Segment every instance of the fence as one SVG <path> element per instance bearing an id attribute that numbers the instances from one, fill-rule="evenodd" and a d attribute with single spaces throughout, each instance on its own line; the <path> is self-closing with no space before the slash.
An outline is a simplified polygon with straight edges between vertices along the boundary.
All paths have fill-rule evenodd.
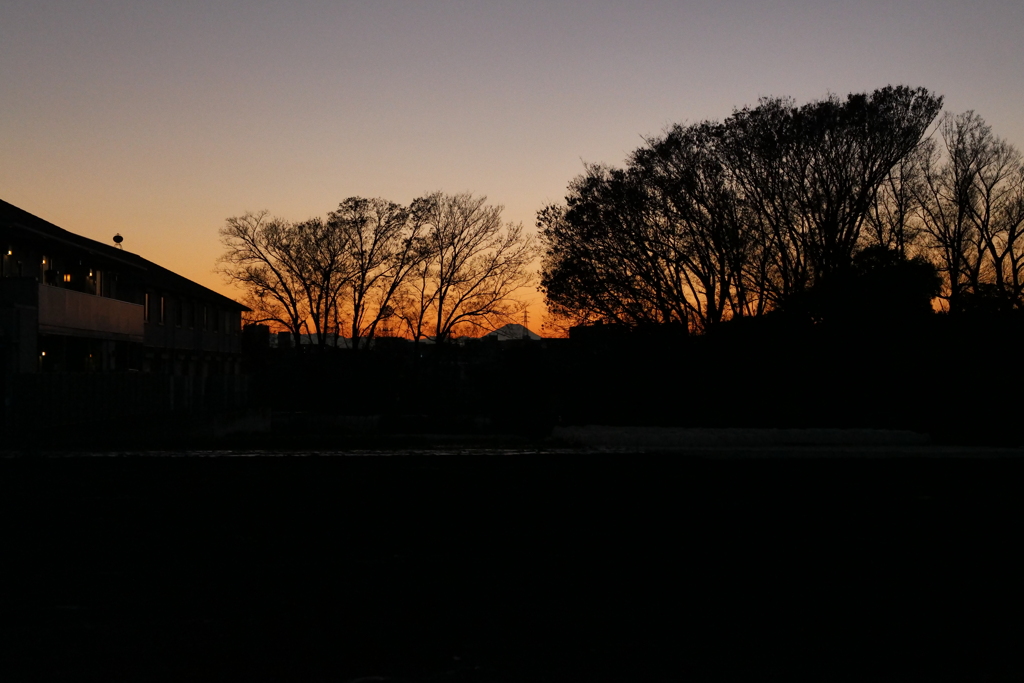
<path id="1" fill-rule="evenodd" d="M 133 418 L 168 415 L 199 414 L 247 408 L 249 377 L 242 375 L 178 376 L 141 373 L 36 373 L 8 375 L 7 412 L 8 425 L 18 431 L 33 429 L 84 424 L 113 423 Z"/>

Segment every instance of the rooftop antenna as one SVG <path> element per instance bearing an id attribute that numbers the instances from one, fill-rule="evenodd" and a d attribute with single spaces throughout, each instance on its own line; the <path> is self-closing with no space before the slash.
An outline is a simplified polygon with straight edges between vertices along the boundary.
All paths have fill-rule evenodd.
<path id="1" fill-rule="evenodd" d="M 124 238 L 117 232 L 113 238 L 114 243 L 116 244 L 118 248 L 123 250 L 122 242 Z"/>

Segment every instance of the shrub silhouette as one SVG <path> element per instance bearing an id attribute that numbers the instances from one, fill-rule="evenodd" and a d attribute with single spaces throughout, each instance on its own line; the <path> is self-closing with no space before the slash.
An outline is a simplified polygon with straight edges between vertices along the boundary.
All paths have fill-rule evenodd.
<path id="1" fill-rule="evenodd" d="M 918 320 L 933 313 L 931 302 L 939 293 L 941 280 L 934 265 L 919 257 L 907 258 L 895 250 L 880 246 L 871 246 L 855 255 L 850 266 L 808 289 L 793 295 L 781 307 L 787 317 L 810 320 L 816 323 L 893 324 Z"/>

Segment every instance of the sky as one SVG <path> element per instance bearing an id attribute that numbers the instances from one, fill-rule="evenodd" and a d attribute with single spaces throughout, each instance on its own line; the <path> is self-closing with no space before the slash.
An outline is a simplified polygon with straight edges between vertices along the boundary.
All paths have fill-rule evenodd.
<path id="1" fill-rule="evenodd" d="M 262 208 L 294 221 L 324 215 L 349 196 L 382 197 L 402 203 L 432 191 L 473 192 L 504 208 L 504 219 L 532 228 L 540 207 L 563 200 L 567 184 L 589 162 L 620 164 L 631 151 L 672 124 L 722 118 L 763 96 L 792 96 L 798 103 L 898 84 L 924 87 L 944 97 L 946 112 L 977 111 L 1002 138 L 1024 149 L 1024 4 L 1018 0 L 850 0 L 841 2 L 778 0 L 533 2 L 529 0 L 372 2 L 195 0 L 0 0 L 0 198 L 71 231 L 108 243 L 115 232 L 125 236 L 124 247 L 230 297 L 240 295 L 214 271 L 222 249 L 217 232 L 226 218 Z M 529 325 L 540 319 L 539 295 Z"/>

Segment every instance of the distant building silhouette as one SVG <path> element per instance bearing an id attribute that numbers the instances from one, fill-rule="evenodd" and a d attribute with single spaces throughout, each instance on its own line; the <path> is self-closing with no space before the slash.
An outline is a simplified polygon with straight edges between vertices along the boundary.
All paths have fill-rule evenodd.
<path id="1" fill-rule="evenodd" d="M 543 338 L 522 325 L 513 323 L 505 325 L 481 337 L 460 336 L 451 338 L 450 342 L 460 345 L 481 340 L 494 339 L 501 341 L 516 341 L 527 340 L 538 341 Z M 328 347 L 342 349 L 352 349 L 352 339 L 342 336 L 329 335 L 324 343 Z M 280 332 L 270 342 L 271 346 L 278 348 L 289 348 L 294 344 L 292 334 L 288 332 Z M 300 345 L 312 347 L 317 345 L 317 337 L 313 334 L 304 334 L 300 336 Z M 420 343 L 426 345 L 436 345 L 436 338 L 432 336 L 425 336 L 420 339 Z M 365 339 L 361 342 L 372 348 L 379 339 Z M 395 341 L 389 341 L 392 345 Z"/>

